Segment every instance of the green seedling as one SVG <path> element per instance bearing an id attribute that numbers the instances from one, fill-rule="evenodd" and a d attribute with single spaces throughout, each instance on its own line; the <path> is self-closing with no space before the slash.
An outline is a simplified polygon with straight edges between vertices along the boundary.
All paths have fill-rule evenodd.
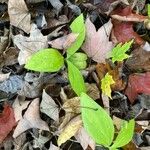
<path id="1" fill-rule="evenodd" d="M 80 97 L 81 109 L 81 113 L 84 127 L 89 134 L 97 144 L 104 146 L 110 149 L 111 150 L 116 150 L 116 149 L 125 145 L 129 143 L 132 139 L 134 132 L 135 121 L 133 120 L 128 121 L 130 122 L 124 121 L 124 124 L 115 140 L 113 142 L 114 136 L 114 127 L 113 122 L 111 118 L 103 108 L 99 105 L 91 98 L 86 94 L 84 93 L 82 93 Z M 86 109 L 88 108 L 96 108 L 97 110 L 95 111 L 91 109 Z"/>
<path id="2" fill-rule="evenodd" d="M 33 55 L 32 56 L 25 66 L 25 68 L 30 70 L 42 72 L 55 72 L 60 70 L 64 65 L 64 61 L 66 60 L 68 67 L 68 72 L 69 80 L 73 89 L 78 96 L 82 93 L 80 92 L 86 92 L 86 90 L 83 77 L 79 69 L 84 69 L 86 66 L 86 61 L 87 57 L 85 54 L 81 53 L 76 53 L 76 52 L 81 46 L 84 40 L 85 36 L 85 28 L 83 14 L 82 14 L 74 20 L 70 26 L 71 29 L 73 33 L 77 33 L 79 34 L 77 39 L 76 40 L 67 50 L 67 57 L 65 60 L 64 58 L 58 50 L 50 48 L 41 50 Z"/>

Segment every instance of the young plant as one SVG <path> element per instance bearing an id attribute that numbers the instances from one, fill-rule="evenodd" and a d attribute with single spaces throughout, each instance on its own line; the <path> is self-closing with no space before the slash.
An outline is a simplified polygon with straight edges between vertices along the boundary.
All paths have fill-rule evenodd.
<path id="1" fill-rule="evenodd" d="M 116 150 L 116 149 L 125 145 L 129 143 L 132 139 L 134 131 L 135 121 L 133 120 L 128 121 L 130 122 L 124 121 L 124 124 L 115 140 L 116 141 L 113 141 L 114 137 L 114 127 L 112 119 L 110 117 L 104 109 L 99 105 L 91 98 L 86 94 L 84 93 L 82 93 L 80 98 L 81 108 L 81 113 L 84 127 L 89 134 L 97 144 L 104 146 L 110 149 L 111 150 Z M 112 143 L 112 147 L 111 145 Z"/>
<path id="2" fill-rule="evenodd" d="M 132 40 L 128 42 L 126 42 L 126 43 L 122 45 L 122 43 L 120 43 L 116 46 L 114 47 L 110 55 L 110 56 L 112 59 L 112 61 L 113 63 L 117 61 L 123 61 L 123 60 L 128 58 L 131 57 L 127 54 L 126 53 L 129 49 L 131 46 L 133 42 L 133 40 Z"/>
<path id="3" fill-rule="evenodd" d="M 83 14 L 82 14 L 76 18 L 72 23 L 70 26 L 71 29 L 73 33 L 77 33 L 79 34 L 76 40 L 67 50 L 67 58 L 65 59 L 58 50 L 51 48 L 41 50 L 33 55 L 32 56 L 25 66 L 25 68 L 30 70 L 42 72 L 55 72 L 60 70 L 64 65 L 64 59 L 65 61 L 66 60 L 68 67 L 68 74 L 71 85 L 73 89 L 78 96 L 83 92 L 86 92 L 86 90 L 83 77 L 79 69 L 87 67 L 86 66 L 86 61 L 87 57 L 82 53 L 76 53 L 76 52 L 81 46 L 84 40 L 85 36 L 85 28 Z"/>

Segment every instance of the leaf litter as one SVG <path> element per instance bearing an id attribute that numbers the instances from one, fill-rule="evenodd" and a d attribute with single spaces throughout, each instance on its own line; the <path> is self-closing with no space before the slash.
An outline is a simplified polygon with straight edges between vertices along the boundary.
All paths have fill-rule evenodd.
<path id="1" fill-rule="evenodd" d="M 77 149 L 86 150 L 103 149 L 97 144 L 101 141 L 104 147 L 109 143 L 116 148 L 118 138 L 112 144 L 113 132 L 117 132 L 121 129 L 120 134 L 124 134 L 125 130 L 129 130 L 129 126 L 133 127 L 131 119 L 135 119 L 135 127 L 133 139 L 130 135 L 130 144 L 127 138 L 125 143 L 120 135 L 117 137 L 127 146 L 120 144 L 124 150 L 133 149 L 149 149 L 150 144 L 149 139 L 150 125 L 149 121 L 150 97 L 150 64 L 149 27 L 150 23 L 148 15 L 150 11 L 146 0 L 139 1 L 133 0 L 96 0 L 82 1 L 78 0 L 74 1 L 67 0 L 63 1 L 59 0 L 54 1 L 37 0 L 21 0 L 17 1 L 13 0 L 0 0 L 0 13 L 1 17 L 0 30 L 0 148 L 5 149 L 27 149 L 62 150 L 69 150 Z M 91 133 L 95 125 L 96 130 L 104 134 L 108 141 L 102 140 L 101 138 L 95 139 L 95 134 Z M 115 127 L 112 132 L 106 125 L 108 119 L 114 118 Z M 99 116 L 94 110 L 93 106 L 104 108 Z M 121 124 L 122 120 L 130 121 L 125 129 L 121 128 Z M 43 54 L 36 57 L 35 63 L 28 63 L 38 52 Z M 102 113 L 105 114 L 103 124 L 100 124 L 103 116 Z M 42 49 L 48 49 L 45 54 L 42 53 Z M 33 67 L 38 69 L 32 72 Z M 108 74 L 110 79 L 105 80 Z M 88 129 L 85 123 L 89 123 Z M 111 136 L 107 133 L 109 129 Z M 61 64 L 59 62 L 61 57 Z M 42 55 L 48 55 L 44 57 Z"/>

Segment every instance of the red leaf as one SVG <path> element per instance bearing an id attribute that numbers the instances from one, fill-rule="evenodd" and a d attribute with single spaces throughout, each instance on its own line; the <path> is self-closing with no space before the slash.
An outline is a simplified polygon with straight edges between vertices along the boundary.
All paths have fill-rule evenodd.
<path id="1" fill-rule="evenodd" d="M 115 10 L 114 11 L 112 15 L 111 16 L 112 18 L 122 21 L 129 22 L 127 21 L 136 22 L 142 22 L 146 20 L 144 19 L 148 19 L 148 16 L 145 16 L 137 14 L 133 12 L 132 13 L 132 9 L 129 5 L 127 8 L 126 6 L 123 10 L 121 7 L 119 7 Z"/>
<path id="2" fill-rule="evenodd" d="M 113 26 L 114 24 L 113 29 L 113 33 L 115 37 L 120 44 L 120 42 L 124 43 L 132 39 L 135 39 L 135 42 L 140 45 L 143 44 L 144 41 L 143 40 L 135 31 L 134 33 L 133 27 L 133 23 L 131 22 L 124 22 L 116 21 L 117 20 L 113 21 Z"/>
<path id="3" fill-rule="evenodd" d="M 148 73 L 138 74 L 133 74 L 129 76 L 128 85 L 126 89 L 125 93 L 128 97 L 131 103 L 133 103 L 135 100 L 138 94 L 142 93 L 146 94 L 150 94 L 150 72 L 146 72 Z"/>
<path id="4" fill-rule="evenodd" d="M 13 110 L 7 103 L 4 107 L 4 109 L 2 113 L 0 115 L 0 143 L 2 143 L 2 142 L 7 136 L 16 124 L 16 123 Z"/>

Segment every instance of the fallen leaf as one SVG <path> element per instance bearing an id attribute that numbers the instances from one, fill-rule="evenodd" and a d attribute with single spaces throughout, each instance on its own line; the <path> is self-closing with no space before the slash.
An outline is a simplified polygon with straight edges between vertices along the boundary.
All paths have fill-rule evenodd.
<path id="1" fill-rule="evenodd" d="M 129 22 L 127 21 L 136 22 L 141 22 L 146 21 L 144 20 L 149 18 L 146 16 L 140 15 L 132 12 L 132 8 L 129 6 L 128 6 L 123 9 L 120 7 L 119 7 L 116 9 L 115 10 L 111 16 L 113 19 L 117 19 L 117 20 L 122 21 Z"/>
<path id="2" fill-rule="evenodd" d="M 56 10 L 57 15 L 61 10 L 63 6 L 63 4 L 59 1 L 61 0 L 54 0 L 56 1 L 52 0 L 48 0 L 51 4 Z"/>
<path id="3" fill-rule="evenodd" d="M 112 29 L 112 25 L 111 20 L 105 24 L 97 31 L 94 25 L 90 20 L 89 17 L 86 21 L 85 26 L 86 24 L 86 36 L 84 44 L 83 43 L 82 48 L 87 55 L 95 61 L 100 63 L 101 62 L 105 62 L 105 59 L 108 58 L 108 53 L 113 47 L 113 43 L 109 41 L 109 37 Z"/>
<path id="4" fill-rule="evenodd" d="M 98 8 L 99 6 L 101 11 L 107 13 L 105 14 L 110 14 L 117 6 L 118 4 L 122 3 L 126 5 L 129 5 L 128 0 L 94 0 L 94 6 L 96 4 Z"/>
<path id="5" fill-rule="evenodd" d="M 135 103 L 134 102 L 138 95 L 139 94 L 143 93 L 144 94 L 150 94 L 150 72 L 146 72 L 148 73 L 134 74 L 129 75 L 128 83 L 127 87 L 125 91 L 125 93 L 128 97 L 131 103 Z"/>
<path id="6" fill-rule="evenodd" d="M 5 28 L 4 31 L 4 35 L 2 36 L 0 36 L 0 54 L 3 53 L 6 48 L 8 44 L 9 38 L 8 39 L 9 34 L 9 30 Z"/>
<path id="7" fill-rule="evenodd" d="M 148 51 L 144 50 L 144 46 L 142 47 L 143 46 L 139 47 L 133 50 L 131 54 L 131 58 L 130 56 L 129 59 L 127 59 L 126 63 L 125 63 L 128 68 L 134 71 L 140 70 L 145 71 L 150 71 L 150 60 L 149 62 L 150 58 L 150 51 Z"/>
<path id="8" fill-rule="evenodd" d="M 34 149 L 38 148 L 42 149 L 43 148 L 45 143 L 48 141 L 49 141 L 49 137 L 47 137 L 40 134 L 42 133 L 39 133 L 38 137 L 35 137 L 32 133 L 33 139 L 34 137 L 33 144 L 33 148 L 36 148 Z"/>
<path id="9" fill-rule="evenodd" d="M 133 29 L 133 23 L 131 22 L 124 22 L 116 21 L 117 20 L 113 21 L 113 29 L 112 33 L 113 35 L 116 39 L 118 43 L 122 43 L 120 42 L 124 43 L 129 41 L 133 39 L 134 39 L 136 43 L 140 45 L 143 44 L 143 40 Z"/>
<path id="10" fill-rule="evenodd" d="M 4 107 L 4 109 L 2 113 L 0 113 L 0 145 L 2 142 L 7 136 L 16 124 L 14 113 L 12 108 L 7 104 L 5 104 Z"/>
<path id="11" fill-rule="evenodd" d="M 32 55 L 33 54 L 42 49 L 47 48 L 48 44 L 47 46 L 47 36 L 43 36 L 42 34 L 35 24 L 32 24 L 31 30 L 30 33 L 30 37 L 22 36 L 21 34 L 14 36 L 14 40 L 13 38 L 14 43 L 20 50 L 18 58 L 18 61 L 20 65 L 26 64 L 26 63 L 30 58 Z"/>
<path id="12" fill-rule="evenodd" d="M 50 145 L 49 150 L 62 150 L 60 148 L 56 146 L 51 142 Z"/>
<path id="13" fill-rule="evenodd" d="M 13 136 L 15 138 L 21 134 L 22 133 L 28 130 L 28 129 L 35 128 L 39 128 L 37 129 L 49 131 L 49 128 L 46 122 L 42 120 L 41 120 L 39 112 L 39 99 L 37 98 L 33 100 L 29 106 L 23 117 L 19 122 L 17 126 L 14 131 Z"/>
<path id="14" fill-rule="evenodd" d="M 44 113 L 57 122 L 59 121 L 59 110 L 58 106 L 52 98 L 52 97 L 45 92 L 45 90 L 43 90 L 42 99 L 42 103 L 41 101 L 40 108 L 41 112 L 43 112 Z"/>
<path id="15" fill-rule="evenodd" d="M 58 147 L 59 146 L 64 143 L 77 133 L 77 132 L 82 126 L 82 121 L 80 116 L 76 116 L 78 117 L 73 118 L 64 128 L 60 135 L 59 135 L 57 143 L 58 143 Z"/>
<path id="16" fill-rule="evenodd" d="M 87 93 L 89 96 L 95 100 L 100 98 L 100 92 L 97 86 L 95 85 L 97 84 L 91 83 L 92 84 L 86 83 Z"/>
<path id="17" fill-rule="evenodd" d="M 83 149 L 83 150 L 87 150 L 88 146 L 90 146 L 92 150 L 95 150 L 95 146 L 96 146 L 94 141 L 89 135 L 83 127 L 80 129 L 79 130 L 75 135 L 76 140 L 80 143 Z"/>
<path id="18" fill-rule="evenodd" d="M 21 29 L 27 33 L 29 33 L 31 28 L 31 23 L 30 25 L 31 20 L 31 16 L 26 5 L 25 1 L 23 0 L 15 1 L 17 0 L 9 0 L 8 3 L 8 11 L 10 19 L 10 24 L 15 26 Z"/>
<path id="19" fill-rule="evenodd" d="M 48 42 L 49 45 L 50 43 L 51 47 L 58 49 L 66 49 L 70 47 L 73 42 L 75 42 L 75 41 L 78 36 L 78 34 L 76 33 L 71 33 L 69 34 L 64 36 L 56 39 Z"/>
<path id="20" fill-rule="evenodd" d="M 19 96 L 18 94 L 18 96 L 15 100 L 12 106 L 13 108 L 16 121 L 16 122 L 22 119 L 22 111 L 27 108 L 27 107 L 30 102 L 31 101 L 25 101 L 25 97 L 23 96 Z"/>
<path id="21" fill-rule="evenodd" d="M 0 82 L 2 82 L 8 79 L 10 75 L 10 73 L 5 73 L 7 74 L 0 73 Z"/>
<path id="22" fill-rule="evenodd" d="M 115 82 L 112 77 L 111 74 L 110 76 L 108 72 L 103 79 L 101 81 L 101 86 L 102 92 L 103 94 L 109 96 L 107 97 L 111 98 L 111 85 L 115 83 Z"/>
<path id="23" fill-rule="evenodd" d="M 125 87 L 125 83 L 122 79 L 121 77 L 123 76 L 121 76 L 122 70 L 122 63 L 118 63 L 115 67 L 110 66 L 108 63 L 104 64 L 100 63 L 96 65 L 96 71 L 98 75 L 99 80 L 100 80 L 104 77 L 107 72 L 112 76 L 114 81 L 116 82 L 112 85 L 111 86 L 112 91 L 120 91 L 124 89 Z"/>
<path id="24" fill-rule="evenodd" d="M 22 76 L 16 75 L 12 75 L 14 76 L 11 76 L 6 80 L 4 82 L 0 83 L 0 90 L 5 92 L 7 93 L 11 92 L 9 93 L 15 93 L 19 91 L 22 87 L 23 85 L 23 81 Z"/>
<path id="25" fill-rule="evenodd" d="M 79 97 L 73 97 L 75 98 L 68 99 L 66 100 L 62 107 L 62 109 L 66 110 L 65 111 L 65 115 L 63 121 L 60 125 L 58 131 L 61 131 L 67 124 L 70 120 L 78 114 L 80 113 L 80 101 Z"/>

